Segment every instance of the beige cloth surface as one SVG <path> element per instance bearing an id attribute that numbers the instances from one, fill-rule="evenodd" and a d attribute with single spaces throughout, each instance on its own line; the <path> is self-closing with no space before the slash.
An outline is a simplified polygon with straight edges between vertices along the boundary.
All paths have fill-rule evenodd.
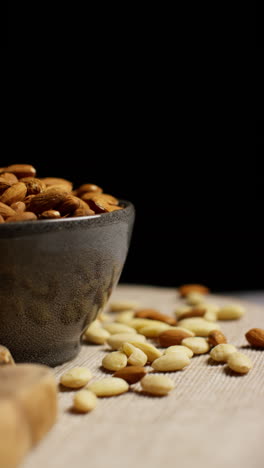
<path id="1" fill-rule="evenodd" d="M 42 442 L 28 456 L 22 466 L 24 468 L 113 468 L 160 468 L 164 467 L 199 468 L 232 468 L 263 468 L 264 461 L 264 351 L 253 350 L 247 346 L 244 334 L 249 328 L 256 327 L 264 328 L 264 307 L 244 302 L 247 309 L 247 315 L 241 320 L 229 322 L 221 322 L 221 327 L 230 342 L 236 345 L 252 359 L 254 366 L 250 373 L 244 376 L 238 376 L 227 370 L 225 365 L 219 364 L 212 365 L 208 363 L 208 355 L 194 357 L 187 369 L 169 374 L 176 384 L 174 391 L 167 397 L 150 397 L 141 394 L 139 383 L 127 394 L 116 397 L 100 399 L 98 406 L 92 413 L 84 415 L 72 414 L 70 409 L 74 391 L 60 392 L 59 398 L 60 412 L 57 424 Z M 153 287 L 119 286 L 112 298 L 138 300 L 144 305 L 153 306 L 167 313 L 172 312 L 179 301 L 174 290 Z M 107 375 L 100 367 L 105 347 L 84 345 L 79 355 L 75 360 L 58 367 L 54 371 L 58 378 L 67 369 L 77 365 L 90 367 L 96 379 Z M 215 303 L 239 302 L 235 300 L 211 295 L 208 301 Z"/>

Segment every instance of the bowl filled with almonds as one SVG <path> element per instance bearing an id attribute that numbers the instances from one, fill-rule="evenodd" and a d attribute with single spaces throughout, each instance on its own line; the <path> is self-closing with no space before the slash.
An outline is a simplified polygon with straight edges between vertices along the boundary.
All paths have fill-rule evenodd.
<path id="1" fill-rule="evenodd" d="M 134 221 L 135 211 L 132 203 L 118 200 L 115 196 L 104 193 L 102 188 L 94 184 L 86 183 L 75 189 L 69 180 L 55 177 L 37 177 L 35 168 L 27 164 L 14 164 L 0 169 L 0 256 L 1 260 L 0 277 L 0 343 L 9 348 L 17 362 L 38 362 L 54 366 L 71 359 L 77 354 L 80 348 L 80 338 L 83 331 L 105 306 L 120 277 L 129 247 Z"/>

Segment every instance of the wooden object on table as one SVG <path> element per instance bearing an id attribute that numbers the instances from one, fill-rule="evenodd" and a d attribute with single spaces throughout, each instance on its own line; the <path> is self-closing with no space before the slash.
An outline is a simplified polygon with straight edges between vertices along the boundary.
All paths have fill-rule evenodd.
<path id="1" fill-rule="evenodd" d="M 0 466 L 3 468 L 14 468 L 20 463 L 24 456 L 29 450 L 33 446 L 45 435 L 55 422 L 57 413 L 57 386 L 52 372 L 48 367 L 39 365 L 29 364 L 20 364 L 13 366 L 3 366 L 0 370 Z"/>

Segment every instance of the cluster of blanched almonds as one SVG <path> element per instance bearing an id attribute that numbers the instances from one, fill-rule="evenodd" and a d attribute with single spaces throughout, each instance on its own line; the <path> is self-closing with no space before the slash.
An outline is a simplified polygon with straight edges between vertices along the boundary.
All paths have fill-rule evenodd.
<path id="1" fill-rule="evenodd" d="M 73 388 L 86 387 L 75 394 L 73 404 L 76 410 L 82 412 L 88 412 L 96 406 L 98 397 L 119 395 L 128 391 L 131 386 L 140 383 L 141 390 L 147 394 L 165 396 L 175 387 L 172 379 L 163 373 L 179 371 L 189 366 L 193 355 L 210 353 L 210 358 L 215 361 L 225 363 L 233 371 L 240 374 L 246 374 L 252 367 L 252 363 L 248 356 L 238 351 L 234 345 L 229 344 L 219 325 L 218 320 L 234 320 L 242 318 L 246 311 L 241 305 L 232 303 L 219 307 L 205 300 L 207 291 L 201 290 L 202 286 L 194 285 L 188 285 L 186 294 L 179 290 L 184 301 L 182 306 L 177 308 L 174 315 L 168 315 L 154 309 L 144 308 L 138 303 L 131 301 L 124 301 L 112 302 L 108 312 L 104 312 L 84 331 L 83 340 L 89 343 L 109 346 L 101 364 L 103 368 L 113 373 L 113 377 L 108 377 L 89 383 L 93 376 L 87 368 L 74 368 L 62 375 L 60 381 L 62 385 Z"/>

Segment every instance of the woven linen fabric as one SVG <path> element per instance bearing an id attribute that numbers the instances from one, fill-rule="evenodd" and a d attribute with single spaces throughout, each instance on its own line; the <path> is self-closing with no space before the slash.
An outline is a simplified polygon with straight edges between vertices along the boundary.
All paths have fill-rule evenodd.
<path id="1" fill-rule="evenodd" d="M 128 393 L 119 396 L 99 399 L 97 408 L 89 414 L 74 414 L 71 410 L 74 391 L 65 389 L 59 393 L 59 404 L 60 410 L 57 424 L 41 443 L 29 454 L 22 465 L 22 468 L 106 468 L 159 468 L 165 467 L 204 468 L 210 467 L 219 468 L 263 468 L 264 417 L 264 351 L 253 349 L 249 347 L 244 336 L 245 332 L 254 327 L 264 328 L 264 307 L 231 298 L 210 295 L 206 301 L 218 304 L 241 303 L 245 305 L 247 311 L 245 317 L 239 320 L 218 322 L 229 341 L 250 357 L 254 364 L 253 369 L 246 375 L 238 375 L 228 369 L 226 365 L 212 362 L 208 354 L 193 357 L 189 366 L 181 371 L 167 373 L 175 383 L 175 389 L 166 397 L 147 396 L 141 393 L 139 384 L 134 385 Z M 119 286 L 111 299 L 137 300 L 144 306 L 154 307 L 164 312 L 173 314 L 174 309 L 182 302 L 178 297 L 175 289 L 135 286 Z M 58 379 L 62 373 L 75 366 L 86 366 L 93 372 L 94 380 L 112 375 L 100 367 L 102 359 L 108 347 L 84 344 L 77 359 L 53 369 Z"/>

